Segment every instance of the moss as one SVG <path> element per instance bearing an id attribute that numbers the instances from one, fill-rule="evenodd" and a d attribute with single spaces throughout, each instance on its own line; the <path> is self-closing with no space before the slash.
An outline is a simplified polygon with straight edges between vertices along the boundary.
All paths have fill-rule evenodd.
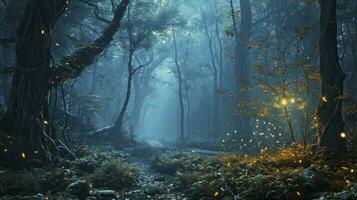
<path id="1" fill-rule="evenodd" d="M 70 182 L 74 178 L 74 174 L 70 170 L 62 168 L 54 168 L 50 169 L 38 169 L 15 171 L 7 171 L 0 174 L 0 194 L 29 194 L 46 193 L 47 191 L 56 192 L 63 191 Z"/>
<path id="2" fill-rule="evenodd" d="M 154 158 L 151 163 L 151 167 L 155 170 L 162 173 L 166 174 L 170 174 L 172 175 L 176 173 L 178 171 L 193 171 L 198 170 L 200 163 L 203 163 L 206 158 L 203 158 L 195 154 L 178 152 L 172 153 L 168 152 L 159 155 Z"/>
<path id="3" fill-rule="evenodd" d="M 95 188 L 101 188 L 117 190 L 121 190 L 129 187 L 134 185 L 137 181 L 137 174 L 133 167 L 129 165 L 124 164 L 119 160 L 110 160 L 112 161 L 107 161 L 103 163 L 101 167 L 96 170 L 95 171 L 89 178 L 92 181 Z"/>

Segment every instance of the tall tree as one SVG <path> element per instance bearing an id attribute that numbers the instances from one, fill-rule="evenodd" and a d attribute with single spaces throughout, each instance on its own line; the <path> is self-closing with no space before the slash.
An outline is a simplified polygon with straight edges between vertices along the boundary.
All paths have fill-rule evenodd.
<path id="1" fill-rule="evenodd" d="M 134 68 L 132 63 L 136 52 L 140 50 L 147 50 L 152 48 L 159 37 L 158 35 L 164 33 L 169 27 L 175 19 L 176 10 L 164 4 L 160 6 L 157 4 L 151 2 L 141 1 L 136 1 L 131 4 L 125 21 L 123 21 L 123 27 L 125 32 L 121 34 L 121 41 L 122 45 L 129 55 L 128 58 L 128 66 L 127 64 L 128 71 L 127 92 L 124 101 L 123 105 L 114 126 L 121 132 L 123 127 L 124 119 L 124 114 L 126 113 L 130 99 L 133 79 L 136 72 L 143 67 L 145 67 L 152 62 L 152 60 L 147 63 L 137 66 L 139 67 Z"/>
<path id="2" fill-rule="evenodd" d="M 86 67 L 93 63 L 98 55 L 109 45 L 119 28 L 121 20 L 128 4 L 130 0 L 123 0 L 119 6 L 115 9 L 115 14 L 113 19 L 100 37 L 88 46 L 75 52 L 72 56 L 64 58 L 59 66 L 54 66 L 52 60 L 50 47 L 54 27 L 57 21 L 68 5 L 70 1 L 56 0 L 31 0 L 27 6 L 17 32 L 16 49 L 16 66 L 12 82 L 11 93 L 9 98 L 5 115 L 1 120 L 0 126 L 1 130 L 0 138 L 1 142 L 1 147 L 7 151 L 1 151 L 0 157 L 4 164 L 17 165 L 25 165 L 29 160 L 36 159 L 47 161 L 52 161 L 64 150 L 69 151 L 56 134 L 51 122 L 48 97 L 52 88 L 60 84 L 69 79 L 74 78 L 81 74 Z"/>
<path id="3" fill-rule="evenodd" d="M 346 76 L 341 67 L 338 61 L 337 40 L 337 35 L 336 0 L 321 0 L 320 3 L 321 8 L 320 21 L 320 66 L 322 86 L 321 91 L 321 96 L 317 112 L 319 127 L 319 136 L 318 140 L 319 148 L 326 148 L 328 152 L 329 152 L 341 155 L 346 151 L 346 135 L 344 132 L 344 123 L 342 113 L 342 106 L 343 84 Z"/>
<path id="4" fill-rule="evenodd" d="M 250 48 L 249 46 L 252 29 L 252 12 L 250 0 L 240 0 L 240 8 L 241 20 L 239 34 L 239 40 L 237 45 L 238 53 L 238 68 L 236 76 L 238 84 L 237 87 L 239 90 L 238 102 L 241 101 L 246 101 L 250 99 L 247 91 L 246 93 L 244 88 L 249 87 L 249 83 L 250 75 L 249 77 L 250 65 Z M 249 120 L 244 118 L 243 116 L 238 119 L 240 120 L 238 130 L 239 130 L 245 133 L 249 133 Z M 236 111 L 239 113 L 241 110 Z"/>
<path id="5" fill-rule="evenodd" d="M 214 50 L 214 39 L 213 32 L 211 27 L 209 27 L 208 21 L 210 20 L 209 18 L 209 14 L 207 13 L 203 13 L 202 15 L 203 21 L 204 31 L 207 38 L 211 64 L 213 77 L 213 106 L 213 118 L 212 129 L 213 135 L 219 135 L 219 126 L 220 124 L 218 116 L 219 116 L 218 109 L 219 104 L 218 99 L 217 91 L 219 90 L 219 79 L 219 73 L 216 61 L 216 53 Z"/>
<path id="6" fill-rule="evenodd" d="M 184 142 L 185 140 L 185 112 L 183 92 L 183 76 L 181 68 L 179 63 L 178 56 L 177 40 L 175 30 L 172 31 L 173 36 L 174 52 L 174 60 L 177 72 L 178 86 L 178 90 L 179 88 L 178 94 L 180 106 L 180 138 L 181 142 Z"/>

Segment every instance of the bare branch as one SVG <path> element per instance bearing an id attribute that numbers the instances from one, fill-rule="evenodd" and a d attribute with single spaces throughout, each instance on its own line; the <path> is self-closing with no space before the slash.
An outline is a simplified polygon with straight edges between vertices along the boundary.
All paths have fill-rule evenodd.
<path id="1" fill-rule="evenodd" d="M 90 2 L 88 2 L 84 0 L 78 0 L 80 1 L 87 5 L 90 5 L 88 6 L 94 7 L 93 13 L 97 19 L 105 23 L 110 24 L 111 22 L 111 21 L 104 18 L 100 16 L 97 12 L 99 8 L 98 5 L 94 4 Z"/>
<path id="2" fill-rule="evenodd" d="M 152 62 L 154 58 L 153 55 L 149 58 L 151 59 L 146 63 L 141 65 L 134 69 L 131 73 L 131 75 L 133 75 L 139 70 L 144 67 L 148 65 Z M 135 56 L 134 56 L 138 63 L 140 64 L 140 60 Z"/>

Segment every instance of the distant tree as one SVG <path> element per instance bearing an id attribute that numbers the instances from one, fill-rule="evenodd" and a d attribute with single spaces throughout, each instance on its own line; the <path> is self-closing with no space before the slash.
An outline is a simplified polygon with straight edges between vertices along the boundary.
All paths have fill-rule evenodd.
<path id="1" fill-rule="evenodd" d="M 153 90 L 152 83 L 154 79 L 154 73 L 157 68 L 165 61 L 168 56 L 166 48 L 155 51 L 151 56 L 155 58 L 149 58 L 149 60 L 142 61 L 140 60 L 144 58 L 137 57 L 138 66 L 142 66 L 142 63 L 147 63 L 148 65 L 140 70 L 138 74 L 134 76 L 134 93 L 135 93 L 133 105 L 133 109 L 131 117 L 133 127 L 136 128 L 140 125 L 140 118 L 142 109 L 146 98 L 150 95 Z"/>
<path id="2" fill-rule="evenodd" d="M 123 21 L 123 29 L 120 33 L 119 38 L 120 42 L 119 43 L 122 48 L 126 51 L 127 57 L 127 81 L 126 94 L 118 116 L 113 126 L 109 130 L 114 137 L 115 134 L 120 135 L 123 133 L 124 118 L 128 108 L 132 91 L 132 82 L 136 73 L 142 68 L 150 64 L 152 61 L 140 65 L 135 67 L 133 66 L 135 54 L 140 50 L 148 50 L 152 48 L 160 37 L 164 36 L 169 27 L 171 27 L 174 23 L 177 16 L 176 10 L 164 3 L 161 5 L 154 3 L 141 0 L 130 3 L 127 14 Z"/>

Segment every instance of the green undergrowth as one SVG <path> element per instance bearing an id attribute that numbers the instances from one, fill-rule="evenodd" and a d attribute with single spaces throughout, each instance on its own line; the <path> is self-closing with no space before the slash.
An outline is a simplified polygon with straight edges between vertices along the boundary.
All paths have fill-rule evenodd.
<path id="1" fill-rule="evenodd" d="M 206 156 L 188 153 L 175 153 L 167 152 L 155 157 L 152 161 L 152 168 L 162 173 L 170 174 L 176 177 L 180 180 L 180 185 L 178 189 L 183 190 L 188 198 L 200 200 L 219 199 L 273 200 L 284 199 L 339 199 L 340 195 L 344 195 L 344 199 L 356 199 L 357 195 L 356 191 L 357 181 L 357 162 L 356 153 L 352 153 L 342 161 L 314 161 L 310 148 L 305 149 L 301 146 L 294 146 L 296 147 L 281 149 L 271 154 L 268 149 L 263 150 L 258 156 L 243 156 L 236 153 L 213 156 Z"/>
<path id="2" fill-rule="evenodd" d="M 135 169 L 131 166 L 127 164 L 123 164 L 120 160 L 111 160 L 103 163 L 101 167 L 94 171 L 94 173 L 89 176 L 89 178 L 93 184 L 94 187 L 97 188 L 108 189 L 119 190 L 119 191 L 128 187 L 135 185 L 136 181 L 136 173 Z"/>
<path id="3" fill-rule="evenodd" d="M 125 162 L 128 155 L 126 155 L 119 151 L 113 150 L 109 147 L 90 147 L 85 146 L 77 149 L 76 154 L 80 157 L 73 161 L 63 161 L 57 164 L 54 164 L 46 168 L 38 168 L 18 170 L 5 169 L 0 169 L 0 197 L 4 197 L 4 199 L 21 199 L 25 196 L 31 196 L 40 194 L 43 195 L 40 199 L 47 197 L 50 199 L 59 199 L 63 198 L 68 199 L 77 199 L 76 196 L 91 194 L 97 190 L 114 190 L 118 192 L 129 188 L 135 185 L 138 177 L 133 167 Z M 72 195 L 68 187 L 78 181 L 83 186 L 74 186 L 74 191 Z"/>

